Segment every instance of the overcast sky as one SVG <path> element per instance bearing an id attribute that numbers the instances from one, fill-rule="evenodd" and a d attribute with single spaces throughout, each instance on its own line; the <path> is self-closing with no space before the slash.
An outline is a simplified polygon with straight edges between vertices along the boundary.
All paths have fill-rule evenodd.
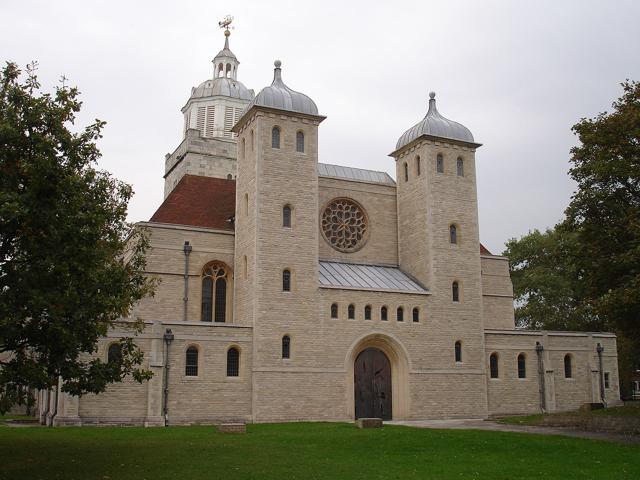
<path id="1" fill-rule="evenodd" d="M 79 126 L 98 118 L 108 122 L 100 146 L 103 156 L 100 166 L 134 186 L 136 194 L 130 205 L 130 221 L 147 220 L 163 200 L 164 155 L 174 150 L 181 140 L 183 121 L 180 109 L 189 97 L 191 87 L 212 76 L 211 58 L 222 48 L 224 38 L 216 23 L 227 13 L 236 17 L 229 45 L 241 62 L 238 79 L 257 92 L 271 82 L 274 58 L 283 61 L 283 79 L 292 88 L 310 95 L 327 118 L 320 128 L 320 161 L 386 171 L 395 176 L 394 161 L 388 156 L 400 135 L 426 114 L 429 91 L 436 90 L 439 113 L 468 127 L 482 146 L 476 153 L 481 241 L 495 253 L 503 251 L 505 240 L 554 225 L 561 217 L 575 187 L 567 177 L 569 150 L 576 141 L 570 129 L 580 119 L 608 109 L 621 92 L 619 84 L 627 78 L 640 80 L 640 1 L 399 1 L 389 2 L 324 0 L 320 2 L 288 1 L 51 1 L 3 0 L 0 4 L 0 60 L 12 60 L 22 65 L 37 59 L 42 86 L 50 90 L 62 73 L 81 90 L 84 104 Z"/>

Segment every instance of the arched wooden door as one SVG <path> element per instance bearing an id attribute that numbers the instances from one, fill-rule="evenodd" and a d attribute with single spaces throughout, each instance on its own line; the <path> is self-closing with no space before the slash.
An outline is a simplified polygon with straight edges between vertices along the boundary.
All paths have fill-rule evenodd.
<path id="1" fill-rule="evenodd" d="M 392 410 L 391 369 L 389 360 L 383 352 L 375 348 L 367 348 L 361 352 L 355 360 L 354 371 L 355 406 L 355 418 L 381 418 L 385 420 L 392 420 Z"/>

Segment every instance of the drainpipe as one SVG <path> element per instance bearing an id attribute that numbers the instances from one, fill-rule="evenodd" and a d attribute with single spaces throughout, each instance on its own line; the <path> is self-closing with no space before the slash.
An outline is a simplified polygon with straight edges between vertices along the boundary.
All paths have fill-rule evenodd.
<path id="1" fill-rule="evenodd" d="M 540 405 L 542 413 L 546 413 L 546 400 L 545 377 L 543 355 L 544 350 L 543 346 L 540 342 L 536 342 L 535 350 L 536 350 L 538 362 L 539 388 L 540 401 Z"/>
<path id="2" fill-rule="evenodd" d="M 164 377 L 163 381 L 164 385 L 163 392 L 163 405 L 164 425 L 165 427 L 169 425 L 168 420 L 168 405 L 169 383 L 169 349 L 170 345 L 174 338 L 174 334 L 173 334 L 171 329 L 166 329 L 163 337 L 165 345 L 164 372 Z"/>
<path id="3" fill-rule="evenodd" d="M 606 407 L 604 384 L 603 360 L 604 347 L 598 342 L 596 349 L 598 356 L 599 363 L 600 385 L 599 384 L 600 390 L 600 396 L 602 404 Z"/>
<path id="4" fill-rule="evenodd" d="M 183 249 L 185 257 L 184 278 L 184 299 L 183 297 L 184 305 L 183 320 L 187 322 L 188 300 L 189 272 L 189 256 L 192 250 L 192 246 L 191 246 L 189 241 L 185 241 L 184 244 Z"/>

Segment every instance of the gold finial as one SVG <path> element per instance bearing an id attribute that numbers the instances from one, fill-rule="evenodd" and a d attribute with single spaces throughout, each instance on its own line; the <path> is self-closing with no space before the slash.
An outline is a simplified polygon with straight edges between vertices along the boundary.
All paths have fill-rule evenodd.
<path id="1" fill-rule="evenodd" d="M 218 22 L 219 27 L 225 29 L 224 34 L 227 38 L 230 34 L 230 26 L 234 18 L 234 17 L 230 15 L 226 15 L 222 21 Z"/>

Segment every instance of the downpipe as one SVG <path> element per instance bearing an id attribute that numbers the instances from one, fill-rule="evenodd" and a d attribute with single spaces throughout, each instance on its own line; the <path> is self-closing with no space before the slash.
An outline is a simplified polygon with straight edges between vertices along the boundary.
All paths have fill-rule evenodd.
<path id="1" fill-rule="evenodd" d="M 164 425 L 165 427 L 169 426 L 169 411 L 168 406 L 169 384 L 169 355 L 170 345 L 174 338 L 174 333 L 173 335 L 172 330 L 167 328 L 163 336 L 165 347 L 163 385 L 163 409 Z"/>
<path id="2" fill-rule="evenodd" d="M 535 350 L 537 355 L 538 363 L 539 386 L 540 404 L 541 409 L 542 413 L 546 413 L 546 394 L 544 364 L 543 355 L 544 347 L 540 342 L 536 342 Z"/>

